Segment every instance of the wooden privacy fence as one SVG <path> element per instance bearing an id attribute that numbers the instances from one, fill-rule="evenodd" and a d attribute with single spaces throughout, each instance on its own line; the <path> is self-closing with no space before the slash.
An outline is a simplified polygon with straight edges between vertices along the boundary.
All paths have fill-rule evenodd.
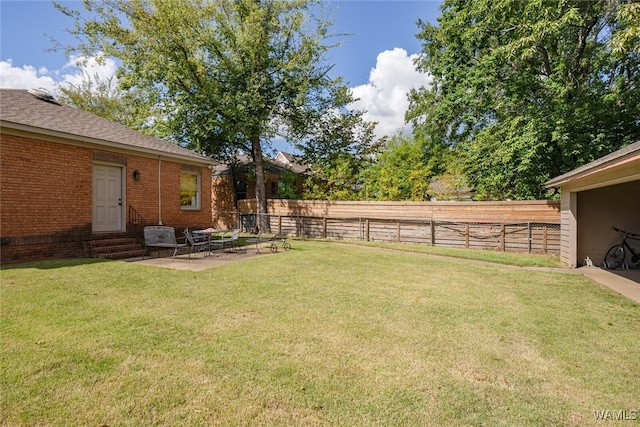
<path id="1" fill-rule="evenodd" d="M 547 253 L 560 253 L 560 225 L 553 223 L 468 223 L 427 220 L 397 220 L 366 218 L 337 218 L 298 216 L 267 215 L 272 232 L 299 237 L 391 242 L 477 249 L 487 249 L 503 251 Z M 245 214 L 240 216 L 241 227 L 246 231 L 254 230 L 256 223 L 256 214 Z"/>
<path id="2" fill-rule="evenodd" d="M 560 253 L 560 203 L 555 201 L 475 202 L 340 202 L 285 200 L 268 200 L 268 215 L 271 231 L 301 237 L 409 243 L 426 245 L 525 252 Z M 217 217 L 240 225 L 248 232 L 255 228 L 256 218 L 255 200 L 244 200 L 239 203 L 237 212 L 217 212 Z"/>
<path id="3" fill-rule="evenodd" d="M 399 220 L 406 219 L 426 219 L 440 221 L 514 223 L 541 222 L 560 223 L 560 206 L 559 201 L 517 201 L 495 202 L 375 202 L 353 201 L 316 201 L 268 199 L 267 212 L 272 215 L 338 218 L 373 218 Z M 257 212 L 255 199 L 238 201 L 238 214 L 248 214 Z"/>

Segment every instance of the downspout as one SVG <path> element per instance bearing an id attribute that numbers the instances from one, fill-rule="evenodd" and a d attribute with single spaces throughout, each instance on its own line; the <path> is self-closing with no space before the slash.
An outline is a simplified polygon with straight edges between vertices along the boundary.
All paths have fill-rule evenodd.
<path id="1" fill-rule="evenodd" d="M 159 208 L 158 214 L 159 216 L 158 225 L 163 225 L 162 220 L 162 206 L 161 185 L 161 157 L 159 157 L 158 162 L 158 210 Z"/>

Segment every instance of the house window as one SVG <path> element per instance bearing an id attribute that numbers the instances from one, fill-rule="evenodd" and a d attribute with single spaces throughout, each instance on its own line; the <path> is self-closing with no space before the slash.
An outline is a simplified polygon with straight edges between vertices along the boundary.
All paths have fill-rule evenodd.
<path id="1" fill-rule="evenodd" d="M 200 209 L 200 174 L 196 172 L 183 170 L 180 174 L 180 205 L 182 210 L 193 210 Z"/>
<path id="2" fill-rule="evenodd" d="M 247 199 L 247 186 L 246 182 L 238 180 L 237 182 L 236 180 L 236 199 L 238 200 L 242 200 Z"/>

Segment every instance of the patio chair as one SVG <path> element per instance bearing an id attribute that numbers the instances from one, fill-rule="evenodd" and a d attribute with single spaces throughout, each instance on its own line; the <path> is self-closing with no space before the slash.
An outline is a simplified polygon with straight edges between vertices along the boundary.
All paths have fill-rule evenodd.
<path id="1" fill-rule="evenodd" d="M 240 248 L 240 243 L 239 239 L 240 229 L 233 229 L 231 237 L 223 237 L 219 239 L 215 239 L 210 241 L 211 245 L 216 247 L 218 249 L 224 250 L 227 246 L 237 252 Z"/>
<path id="2" fill-rule="evenodd" d="M 190 249 L 189 254 L 189 259 L 192 253 L 204 252 L 204 256 L 206 257 L 206 253 L 209 249 L 209 240 L 208 235 L 204 234 L 194 234 L 189 228 L 185 228 L 184 232 L 185 238 Z"/>
<path id="3" fill-rule="evenodd" d="M 156 247 L 158 250 L 158 256 L 161 248 L 175 249 L 172 256 L 174 259 L 180 247 L 186 247 L 186 244 L 177 242 L 175 234 L 175 230 L 173 227 L 159 226 L 147 226 L 143 228 L 145 247 L 143 258 L 148 252 L 150 247 Z"/>

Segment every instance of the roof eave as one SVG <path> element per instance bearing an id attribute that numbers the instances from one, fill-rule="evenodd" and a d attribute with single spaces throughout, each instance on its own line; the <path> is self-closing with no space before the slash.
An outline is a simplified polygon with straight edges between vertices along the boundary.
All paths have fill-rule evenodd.
<path id="1" fill-rule="evenodd" d="M 590 167 L 586 165 L 571 172 L 559 176 L 546 182 L 545 184 L 545 188 L 558 188 L 568 183 L 607 169 L 615 165 L 623 163 L 629 160 L 634 160 L 639 156 L 638 151 L 633 151 L 611 159 L 605 162 L 596 164 Z"/>
<path id="2" fill-rule="evenodd" d="M 196 162 L 214 166 L 221 163 L 205 156 L 201 156 L 196 153 L 192 156 L 182 155 L 178 153 L 165 152 L 148 148 L 131 145 L 79 135 L 50 130 L 12 122 L 4 120 L 0 120 L 0 127 L 3 128 L 56 138 L 67 140 L 83 144 L 91 144 L 106 147 L 142 153 L 150 155 L 182 160 L 183 161 Z"/>
<path id="3" fill-rule="evenodd" d="M 624 163 L 630 160 L 636 159 L 640 154 L 640 140 L 610 154 L 573 170 L 569 172 L 556 177 L 550 180 L 545 183 L 545 188 L 557 188 L 571 181 L 579 179 L 583 177 L 609 168 L 617 164 Z"/>

